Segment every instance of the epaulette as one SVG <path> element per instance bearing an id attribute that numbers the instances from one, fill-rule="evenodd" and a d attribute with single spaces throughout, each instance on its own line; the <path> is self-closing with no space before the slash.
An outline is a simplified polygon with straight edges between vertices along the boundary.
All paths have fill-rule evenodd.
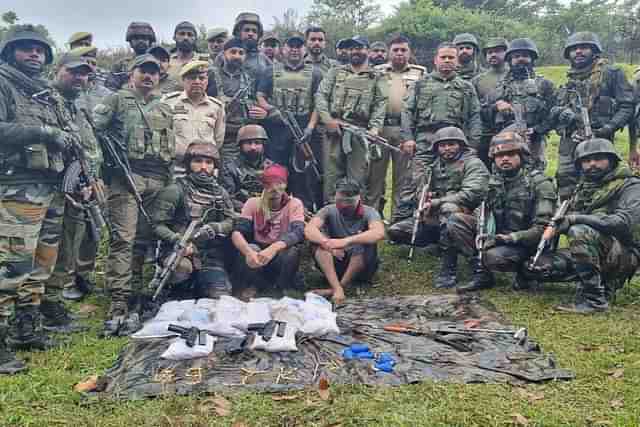
<path id="1" fill-rule="evenodd" d="M 208 96 L 207 97 L 208 99 L 213 102 L 219 105 L 220 106 L 224 107 L 225 103 L 220 100 L 214 97 Z"/>
<path id="2" fill-rule="evenodd" d="M 409 68 L 418 70 L 425 74 L 427 73 L 427 69 L 426 67 L 415 64 L 409 64 Z"/>
<path id="3" fill-rule="evenodd" d="M 387 63 L 383 64 L 377 65 L 373 67 L 375 71 L 381 72 L 383 73 L 391 70 L 392 68 L 392 66 L 390 64 Z"/>
<path id="4" fill-rule="evenodd" d="M 171 99 L 177 97 L 184 92 L 180 91 L 173 91 L 175 92 L 171 92 L 164 94 L 164 99 Z"/>

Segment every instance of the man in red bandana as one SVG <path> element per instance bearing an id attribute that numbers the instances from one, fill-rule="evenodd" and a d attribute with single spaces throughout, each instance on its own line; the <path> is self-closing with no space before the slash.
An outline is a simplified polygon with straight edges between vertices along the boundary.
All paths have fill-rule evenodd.
<path id="1" fill-rule="evenodd" d="M 384 225 L 377 210 L 362 204 L 362 191 L 360 185 L 356 181 L 345 178 L 336 183 L 336 203 L 326 206 L 317 213 L 306 226 L 305 231 L 306 238 L 317 246 L 314 252 L 314 257 L 318 265 L 323 272 L 331 288 L 314 290 L 315 293 L 326 296 L 331 295 L 334 302 L 341 303 L 345 300 L 344 290 L 353 280 L 369 281 L 378 269 L 377 242 L 383 239 L 385 234 Z"/>
<path id="2" fill-rule="evenodd" d="M 233 276 L 236 285 L 245 291 L 245 296 L 250 295 L 260 285 L 274 285 L 279 289 L 290 288 L 296 278 L 300 261 L 300 250 L 295 246 L 304 240 L 304 206 L 300 200 L 286 194 L 287 180 L 287 169 L 277 164 L 273 164 L 265 169 L 262 176 L 264 190 L 261 196 L 251 198 L 244 204 L 240 216 L 235 222 L 231 240 L 242 256 L 236 263 Z"/>

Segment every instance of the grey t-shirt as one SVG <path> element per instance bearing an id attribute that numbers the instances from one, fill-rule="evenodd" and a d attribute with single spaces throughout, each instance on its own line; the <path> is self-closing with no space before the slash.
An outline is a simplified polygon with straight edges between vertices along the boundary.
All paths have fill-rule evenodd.
<path id="1" fill-rule="evenodd" d="M 379 213 L 374 209 L 364 205 L 364 214 L 360 217 L 350 218 L 346 218 L 341 215 L 335 204 L 324 206 L 316 215 L 324 220 L 323 230 L 327 233 L 329 238 L 343 238 L 348 236 L 352 236 L 365 231 L 369 229 L 369 224 L 374 221 L 382 221 Z"/>

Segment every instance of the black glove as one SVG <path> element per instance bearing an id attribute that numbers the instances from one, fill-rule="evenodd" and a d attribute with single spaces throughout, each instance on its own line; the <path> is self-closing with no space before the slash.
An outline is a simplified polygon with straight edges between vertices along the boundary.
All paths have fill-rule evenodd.
<path id="1" fill-rule="evenodd" d="M 612 139 L 613 135 L 615 131 L 612 126 L 608 125 L 605 125 L 600 128 L 594 130 L 594 135 L 599 138 L 610 139 Z"/>
<path id="2" fill-rule="evenodd" d="M 568 126 L 574 123 L 577 117 L 575 113 L 569 108 L 564 108 L 566 109 L 561 110 L 559 114 L 558 115 L 558 123 L 562 126 Z"/>

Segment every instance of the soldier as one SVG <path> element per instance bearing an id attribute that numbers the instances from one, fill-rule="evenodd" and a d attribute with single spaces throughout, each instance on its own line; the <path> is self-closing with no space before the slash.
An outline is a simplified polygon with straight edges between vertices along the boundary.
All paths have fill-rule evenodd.
<path id="1" fill-rule="evenodd" d="M 467 140 L 460 128 L 446 127 L 436 131 L 434 138 L 434 149 L 437 154 L 435 161 L 429 166 L 413 199 L 413 209 L 418 209 L 424 185 L 428 185 L 426 193 L 425 204 L 421 217 L 415 245 L 422 246 L 438 242 L 444 253 L 440 272 L 434 283 L 434 288 L 450 288 L 456 286 L 458 251 L 449 234 L 452 223 L 452 214 L 470 215 L 486 196 L 489 173 L 484 165 L 467 145 Z M 389 238 L 395 242 L 406 244 L 411 243 L 415 218 L 411 217 L 392 225 L 388 231 Z"/>
<path id="2" fill-rule="evenodd" d="M 252 79 L 244 69 L 245 51 L 243 42 L 237 38 L 232 38 L 225 43 L 222 66 L 209 69 L 209 84 L 207 90 L 207 94 L 220 100 L 225 104 L 226 118 L 226 125 L 224 141 L 221 151 L 221 165 L 237 157 L 239 150 L 236 142 L 239 129 L 250 122 L 262 121 L 268 113 L 256 104 L 253 89 L 254 85 Z"/>
<path id="3" fill-rule="evenodd" d="M 231 286 L 225 266 L 225 247 L 232 230 L 235 215 L 232 203 L 227 192 L 218 184 L 214 175 L 215 164 L 218 160 L 218 152 L 210 142 L 196 140 L 187 147 L 183 160 L 183 166 L 188 172 L 185 176 L 177 179 L 175 183 L 161 190 L 154 204 L 153 217 L 155 235 L 162 242 L 161 251 L 161 259 L 166 256 L 180 239 L 191 221 L 199 219 L 206 214 L 203 226 L 197 231 L 194 239 L 188 246 L 186 257 L 182 259 L 171 277 L 171 283 L 180 285 L 175 287 L 184 298 L 215 298 L 230 294 Z M 191 292 L 185 292 L 186 288 Z"/>
<path id="4" fill-rule="evenodd" d="M 93 35 L 89 32 L 77 32 L 72 34 L 68 41 L 69 49 L 72 50 L 83 47 L 91 47 L 93 40 Z"/>
<path id="5" fill-rule="evenodd" d="M 634 176 L 628 166 L 616 152 L 611 142 L 601 137 L 580 142 L 575 151 L 575 166 L 580 176 L 580 181 L 570 203 L 568 213 L 558 225 L 557 233 L 567 235 L 569 249 L 560 249 L 553 253 L 544 254 L 535 265 L 530 265 L 532 278 L 547 281 L 578 281 L 574 304 L 556 307 L 562 311 L 583 314 L 608 311 L 607 297 L 613 298 L 616 292 L 634 275 L 639 263 L 638 243 L 640 239 L 640 179 Z"/>
<path id="6" fill-rule="evenodd" d="M 156 91 L 157 94 L 162 95 L 177 91 L 181 91 L 182 84 L 174 77 L 169 75 L 168 72 L 170 65 L 170 61 L 171 55 L 163 46 L 153 46 L 146 52 L 152 55 L 157 59 L 160 64 L 160 79 Z"/>
<path id="7" fill-rule="evenodd" d="M 275 33 L 269 32 L 264 34 L 260 41 L 260 52 L 268 58 L 273 62 L 280 59 L 281 42 Z"/>
<path id="8" fill-rule="evenodd" d="M 555 90 L 552 82 L 536 74 L 534 68 L 538 55 L 538 51 L 534 42 L 526 37 L 512 40 L 506 53 L 506 59 L 509 64 L 509 71 L 490 96 L 482 111 L 484 122 L 492 124 L 492 129 L 499 131 L 515 122 L 514 105 L 518 105 L 521 109 L 526 127 L 526 136 L 532 156 L 533 166 L 545 171 L 545 144 L 546 134 L 551 130 L 549 118 L 550 112 L 555 103 Z"/>
<path id="9" fill-rule="evenodd" d="M 305 237 L 315 246 L 314 258 L 330 285 L 330 289 L 317 289 L 314 293 L 331 297 L 335 303 L 343 303 L 345 298 L 344 289 L 357 280 L 367 282 L 372 278 L 378 268 L 377 242 L 383 240 L 385 234 L 384 225 L 376 209 L 363 204 L 361 187 L 355 180 L 342 179 L 337 183 L 336 194 L 336 204 L 325 206 L 312 218 L 305 228 Z"/>
<path id="10" fill-rule="evenodd" d="M 237 143 L 240 148 L 240 153 L 238 157 L 230 161 L 223 164 L 220 181 L 222 185 L 231 196 L 236 212 L 240 212 L 246 201 L 253 197 L 258 197 L 262 194 L 263 188 L 261 178 L 265 166 L 264 155 L 264 144 L 268 142 L 268 138 L 264 128 L 258 125 L 246 125 L 239 130 L 237 138 Z"/>
<path id="11" fill-rule="evenodd" d="M 207 54 L 201 54 L 196 51 L 196 43 L 198 36 L 198 31 L 193 23 L 185 21 L 178 24 L 175 28 L 173 38 L 176 44 L 176 51 L 171 55 L 169 68 L 166 72 L 177 81 L 180 82 L 180 73 L 184 65 L 193 61 L 208 61 L 209 58 Z"/>
<path id="12" fill-rule="evenodd" d="M 339 65 L 348 65 L 350 62 L 350 48 L 346 46 L 348 46 L 350 42 L 350 39 L 340 39 L 336 44 L 335 48 L 337 61 Z"/>
<path id="13" fill-rule="evenodd" d="M 96 55 L 97 57 L 97 48 L 93 46 L 75 48 L 68 53 L 73 56 L 78 56 L 85 60 L 88 65 L 91 69 L 88 80 L 88 84 L 80 94 L 76 101 L 78 107 L 89 112 L 93 111 L 93 108 L 104 98 L 113 92 L 104 86 L 106 77 L 106 73 L 98 69 Z"/>
<path id="14" fill-rule="evenodd" d="M 324 174 L 324 200 L 331 203 L 334 199 L 335 185 L 337 179 L 346 176 L 357 181 L 367 195 L 369 185 L 368 180 L 368 143 L 350 132 L 342 130 L 339 123 L 344 120 L 368 130 L 371 135 L 378 135 L 383 128 L 387 102 L 387 92 L 381 74 L 372 69 L 367 62 L 369 43 L 366 37 L 356 36 L 351 39 L 350 51 L 351 61 L 349 65 L 332 68 L 323 79 L 315 99 L 318 113 L 327 130 L 323 156 Z"/>
<path id="15" fill-rule="evenodd" d="M 41 327 L 40 304 L 45 290 L 44 282 L 49 276 L 55 265 L 61 228 L 63 196 L 57 189 L 61 182 L 63 169 L 62 154 L 67 148 L 68 139 L 77 136 L 63 129 L 69 123 L 63 123 L 63 118 L 68 115 L 64 103 L 47 103 L 47 96 L 61 98 L 57 91 L 48 88 L 42 77 L 44 66 L 52 63 L 53 53 L 50 43 L 31 25 L 20 25 L 7 32 L 0 49 L 0 154 L 0 202 L 3 208 L 0 220 L 0 252 L 2 263 L 0 270 L 0 374 L 14 373 L 26 369 L 25 365 L 16 359 L 10 348 L 26 350 L 50 348 L 53 344 Z"/>
<path id="16" fill-rule="evenodd" d="M 384 42 L 380 41 L 375 41 L 371 46 L 369 53 L 369 64 L 374 67 L 387 63 L 387 47 Z"/>
<path id="17" fill-rule="evenodd" d="M 209 57 L 209 64 L 214 67 L 215 61 L 218 55 L 222 54 L 224 45 L 228 39 L 228 31 L 224 28 L 212 28 L 207 33 L 207 38 Z"/>
<path id="18" fill-rule="evenodd" d="M 250 198 L 245 204 L 239 217 L 235 222 L 231 240 L 240 253 L 234 268 L 234 292 L 236 286 L 242 289 L 245 297 L 255 294 L 255 288 L 261 284 L 279 289 L 291 288 L 291 282 L 298 283 L 297 276 L 301 255 L 297 245 L 304 240 L 304 208 L 302 202 L 294 197 L 288 196 L 286 192 L 287 182 L 287 170 L 282 166 L 275 164 L 265 168 L 262 178 L 264 189 L 261 197 Z"/>
<path id="19" fill-rule="evenodd" d="M 433 148 L 433 139 L 436 131 L 444 127 L 453 126 L 462 128 L 467 136 L 467 145 L 474 149 L 479 146 L 482 129 L 479 101 L 472 84 L 458 77 L 456 71 L 458 64 L 457 48 L 452 43 L 443 43 L 437 48 L 434 60 L 435 68 L 433 72 L 409 88 L 401 115 L 402 137 L 405 151 L 416 150 L 416 156 L 413 161 L 413 181 L 418 182 L 424 171 L 426 166 L 432 162 L 436 154 Z M 405 217 L 411 213 L 405 212 L 398 212 L 397 219 Z"/>
<path id="20" fill-rule="evenodd" d="M 208 61 L 193 61 L 183 66 L 180 74 L 184 91 L 180 92 L 174 92 L 165 96 L 163 100 L 173 108 L 173 125 L 175 136 L 175 142 L 176 162 L 174 166 L 174 178 L 183 176 L 187 171 L 184 167 L 183 159 L 187 148 L 191 143 L 197 140 L 213 145 L 216 153 L 216 162 L 219 167 L 219 149 L 224 142 L 225 130 L 225 111 L 223 102 L 215 98 L 207 96 L 208 76 Z"/>
<path id="21" fill-rule="evenodd" d="M 401 137 L 401 114 L 403 106 L 403 100 L 410 85 L 423 78 L 427 73 L 426 68 L 408 63 L 412 52 L 409 39 L 403 36 L 398 36 L 389 41 L 390 63 L 379 66 L 376 69 L 384 74 L 384 78 L 388 86 L 387 91 L 389 95 L 386 114 L 382 136 L 393 145 L 398 146 L 403 150 L 402 154 L 386 150 L 382 151 L 382 158 L 378 160 L 372 160 L 369 175 L 370 186 L 366 203 L 382 212 L 384 211 L 384 198 L 386 174 L 390 159 L 393 159 L 392 213 L 400 203 L 400 191 L 410 186 L 411 160 L 416 145 L 404 144 Z"/>
<path id="22" fill-rule="evenodd" d="M 232 34 L 243 42 L 246 54 L 246 58 L 243 65 L 243 69 L 250 75 L 254 83 L 254 87 L 257 87 L 257 83 L 264 75 L 269 75 L 271 71 L 272 61 L 258 50 L 258 40 L 262 38 L 264 31 L 259 15 L 245 12 L 238 15 L 236 19 Z"/>
<path id="23" fill-rule="evenodd" d="M 572 192 L 577 182 L 577 173 L 574 166 L 573 154 L 578 143 L 586 137 L 580 113 L 580 104 L 587 109 L 593 133 L 597 137 L 613 140 L 616 131 L 623 128 L 633 116 L 633 92 L 624 74 L 623 70 L 616 66 L 610 65 L 607 60 L 601 57 L 602 47 L 596 34 L 589 32 L 579 32 L 569 36 L 565 45 L 564 56 L 571 64 L 571 69 L 567 72 L 568 82 L 558 90 L 557 106 L 552 109 L 551 116 L 552 125 L 560 135 L 558 167 L 556 177 L 560 199 L 567 199 Z M 629 155 L 630 162 L 637 165 L 640 154 L 631 143 Z"/>
<path id="24" fill-rule="evenodd" d="M 473 34 L 467 33 L 461 33 L 454 36 L 453 44 L 457 47 L 459 67 L 457 71 L 459 77 L 465 80 L 470 80 L 484 72 L 484 70 L 479 63 L 478 56 L 480 49 L 477 39 Z"/>
<path id="25" fill-rule="evenodd" d="M 270 160 L 285 166 L 290 166 L 291 176 L 289 180 L 290 190 L 294 196 L 301 199 L 308 210 L 313 211 L 316 199 L 310 190 L 314 179 L 310 170 L 304 170 L 289 159 L 298 154 L 293 151 L 296 142 L 291 132 L 282 120 L 282 114 L 288 112 L 292 113 L 300 128 L 304 130 L 304 136 L 309 142 L 318 119 L 317 113 L 314 113 L 315 106 L 314 97 L 322 79 L 322 72 L 311 64 L 304 61 L 304 36 L 300 33 L 293 33 L 285 42 L 282 52 L 282 62 L 274 63 L 272 76 L 261 81 L 258 90 L 257 97 L 260 106 L 269 112 L 265 125 L 265 129 L 269 136 L 269 143 L 265 148 L 265 155 Z"/>
<path id="26" fill-rule="evenodd" d="M 107 133 L 117 140 L 119 147 L 126 147 L 127 153 L 120 153 L 127 158 L 131 167 L 133 179 L 147 212 L 152 205 L 159 190 L 167 186 L 171 180 L 172 164 L 175 157 L 175 144 L 172 121 L 172 109 L 154 93 L 160 77 L 160 64 L 151 54 L 138 56 L 131 68 L 131 87 L 123 89 L 108 97 L 94 109 L 94 121 L 98 132 Z M 121 173 L 113 171 L 105 177 L 109 189 L 108 208 L 112 230 L 106 277 L 112 298 L 108 320 L 105 324 L 105 335 L 127 335 L 139 326 L 137 313 L 130 312 L 129 297 L 135 299 L 141 295 L 142 281 L 142 269 L 147 248 L 151 243 L 149 225 L 142 219 L 131 188 Z"/>
<path id="27" fill-rule="evenodd" d="M 312 26 L 305 29 L 305 46 L 306 48 L 305 63 L 309 63 L 313 64 L 315 68 L 319 68 L 323 76 L 327 73 L 329 69 L 336 65 L 336 61 L 328 58 L 325 53 L 326 45 L 326 31 L 320 27 Z"/>
<path id="28" fill-rule="evenodd" d="M 104 85 L 111 90 L 117 91 L 123 87 L 129 80 L 129 72 L 131 65 L 136 57 L 147 52 L 148 49 L 156 43 L 156 38 L 154 30 L 149 23 L 143 22 L 133 22 L 128 25 L 126 36 L 126 40 L 133 51 L 133 55 L 127 57 L 115 63 L 112 67 L 111 74 Z"/>
<path id="29" fill-rule="evenodd" d="M 552 217 L 555 203 L 557 197 L 553 183 L 539 170 L 530 168 L 530 154 L 525 140 L 517 133 L 512 130 L 504 130 L 492 139 L 489 155 L 493 163 L 494 171 L 489 180 L 489 189 L 485 203 L 485 223 L 482 230 L 496 230 L 489 236 L 478 236 L 478 217 L 461 213 L 452 214 L 447 225 L 448 234 L 454 246 L 463 254 L 469 258 L 473 274 L 472 279 L 468 284 L 456 287 L 458 292 L 474 291 L 491 287 L 495 284 L 493 272 L 517 272 L 513 289 L 525 289 L 533 286 L 522 272 L 526 270 L 525 261 L 534 254 L 544 228 Z M 475 241 L 479 237 L 486 240 L 483 252 L 479 256 Z"/>

